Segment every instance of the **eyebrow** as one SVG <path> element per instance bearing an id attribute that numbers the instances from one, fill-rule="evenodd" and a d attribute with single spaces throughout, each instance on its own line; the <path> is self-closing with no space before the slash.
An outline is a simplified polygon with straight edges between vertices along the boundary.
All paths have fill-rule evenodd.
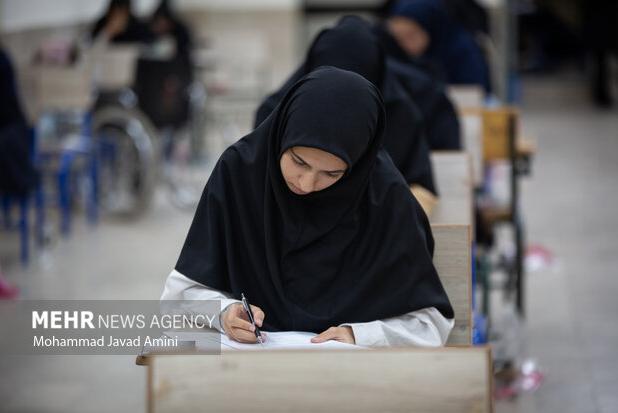
<path id="1" fill-rule="evenodd" d="M 312 166 L 301 157 L 295 153 L 293 149 L 290 149 L 290 151 L 293 155 L 293 156 L 297 158 L 305 164 L 309 166 Z M 321 171 L 324 172 L 331 174 L 340 173 L 345 173 L 346 169 L 341 169 L 339 170 L 330 170 L 332 171 L 326 170 Z"/>

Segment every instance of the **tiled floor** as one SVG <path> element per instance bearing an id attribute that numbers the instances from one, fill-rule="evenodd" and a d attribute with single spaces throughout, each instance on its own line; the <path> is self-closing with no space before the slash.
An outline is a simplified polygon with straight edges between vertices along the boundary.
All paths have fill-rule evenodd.
<path id="1" fill-rule="evenodd" d="M 6 266 L 5 270 L 11 280 L 19 285 L 24 299 L 157 299 L 160 295 L 165 278 L 174 265 L 191 220 L 191 214 L 177 211 L 161 193 L 154 207 L 144 218 L 136 222 L 104 222 L 94 229 L 81 224 L 68 240 L 58 240 L 43 255 L 39 255 L 26 271 L 15 265 Z M 0 412 L 64 412 L 145 411 L 146 368 L 135 366 L 133 356 L 20 356 L 0 359 Z"/>
<path id="2" fill-rule="evenodd" d="M 497 405 L 499 412 L 539 412 L 608 413 L 618 411 L 618 300 L 618 281 L 616 270 L 618 263 L 618 221 L 615 214 L 618 197 L 618 110 L 602 111 L 591 107 L 576 75 L 564 75 L 557 79 L 529 79 L 524 83 L 523 124 L 524 133 L 537 139 L 539 148 L 532 179 L 524 183 L 523 194 L 528 243 L 544 245 L 555 253 L 558 263 L 551 269 L 530 274 L 528 285 L 528 318 L 523 327 L 523 357 L 534 357 L 546 373 L 546 381 L 534 395 L 526 395 L 513 402 L 502 402 Z"/>
<path id="3" fill-rule="evenodd" d="M 558 262 L 554 268 L 530 274 L 528 285 L 528 318 L 522 329 L 522 356 L 536 358 L 546 375 L 546 381 L 536 393 L 522 396 L 517 400 L 497 403 L 497 412 L 538 412 L 609 413 L 618 411 L 618 299 L 618 221 L 615 213 L 618 202 L 618 111 L 599 111 L 589 106 L 576 75 L 551 79 L 531 79 L 524 82 L 523 120 L 524 133 L 537 139 L 539 147 L 532 178 L 524 183 L 523 193 L 528 243 L 544 245 L 556 254 Z M 23 270 L 17 263 L 16 238 L 1 232 L 0 259 L 9 278 L 20 286 L 25 299 L 152 299 L 158 297 L 167 274 L 174 264 L 191 220 L 191 214 L 179 211 L 160 193 L 154 206 L 142 219 L 134 222 L 105 221 L 95 228 L 79 224 L 69 240 L 57 240 L 42 254 L 38 254 L 29 268 Z M 145 411 L 145 370 L 134 365 L 132 356 L 64 357 L 28 357 L 0 359 L 0 412 L 66 412 Z"/>

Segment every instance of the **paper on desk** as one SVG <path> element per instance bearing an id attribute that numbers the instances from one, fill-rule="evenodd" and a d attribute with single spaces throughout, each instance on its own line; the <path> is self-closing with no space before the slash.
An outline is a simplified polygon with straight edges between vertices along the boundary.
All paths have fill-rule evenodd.
<path id="1" fill-rule="evenodd" d="M 309 340 L 317 334 L 308 332 L 288 331 L 286 332 L 262 332 L 265 339 L 262 346 L 258 343 L 252 344 L 239 343 L 229 338 L 224 334 L 220 334 L 219 339 L 222 351 L 245 350 L 269 350 L 292 349 L 314 350 L 329 349 L 359 349 L 364 347 L 332 340 L 321 343 L 313 343 Z M 179 341 L 195 341 L 195 347 L 198 351 L 207 347 L 212 350 L 212 342 L 218 339 L 210 333 L 202 332 L 166 332 L 165 334 L 171 337 L 176 336 Z"/>

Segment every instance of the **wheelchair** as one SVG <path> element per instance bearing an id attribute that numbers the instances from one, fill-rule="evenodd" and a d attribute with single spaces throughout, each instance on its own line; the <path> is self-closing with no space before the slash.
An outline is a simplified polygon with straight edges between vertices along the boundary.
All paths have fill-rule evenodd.
<path id="1" fill-rule="evenodd" d="M 153 59 L 137 55 L 134 66 L 135 81 L 119 88 L 100 88 L 92 113 L 92 135 L 98 152 L 99 186 L 99 200 L 102 212 L 115 216 L 137 217 L 144 213 L 152 203 L 158 182 L 164 181 L 171 204 L 181 209 L 192 209 L 199 199 L 200 190 L 191 178 L 190 168 L 194 163 L 199 162 L 204 128 L 204 115 L 206 100 L 206 91 L 201 83 L 193 80 L 189 69 L 185 66 L 179 71 L 175 60 Z M 176 150 L 179 146 L 184 147 L 182 151 Z M 184 156 L 177 156 L 180 151 Z"/>

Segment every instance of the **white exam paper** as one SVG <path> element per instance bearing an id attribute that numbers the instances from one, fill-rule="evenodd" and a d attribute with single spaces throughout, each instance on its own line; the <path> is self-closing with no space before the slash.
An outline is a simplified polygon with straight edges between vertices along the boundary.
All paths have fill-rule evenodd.
<path id="1" fill-rule="evenodd" d="M 308 332 L 290 331 L 284 332 L 262 332 L 264 340 L 262 346 L 258 343 L 253 344 L 239 343 L 229 338 L 224 334 L 220 334 L 219 339 L 222 351 L 245 350 L 270 350 L 293 349 L 313 350 L 330 349 L 360 349 L 364 347 L 351 344 L 330 340 L 323 343 L 313 343 L 309 340 L 317 334 Z M 195 341 L 196 351 L 208 345 L 212 350 L 212 341 L 218 339 L 212 333 L 190 332 L 166 332 L 165 334 L 171 337 L 175 336 L 181 341 Z"/>

